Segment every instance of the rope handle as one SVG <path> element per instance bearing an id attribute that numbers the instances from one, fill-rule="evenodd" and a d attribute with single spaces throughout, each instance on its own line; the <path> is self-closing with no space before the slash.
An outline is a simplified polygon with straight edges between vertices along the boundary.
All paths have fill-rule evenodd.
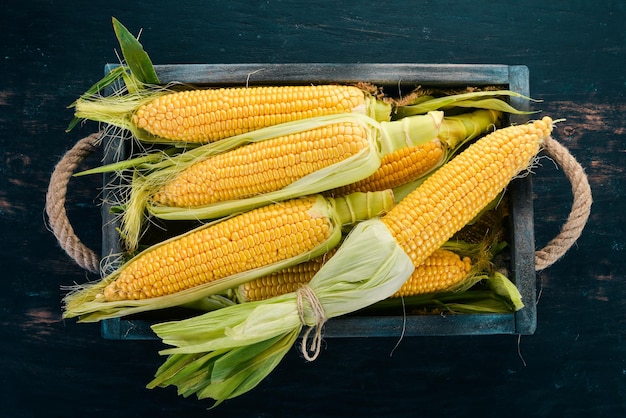
<path id="1" fill-rule="evenodd" d="M 51 176 L 46 198 L 46 210 L 50 226 L 61 247 L 80 267 L 95 273 L 99 271 L 100 259 L 93 251 L 84 245 L 76 235 L 70 223 L 65 208 L 66 194 L 69 181 L 78 165 L 101 144 L 102 131 L 90 135 L 80 140 L 64 155 L 55 168 Z M 591 189 L 586 175 L 583 168 L 563 145 L 550 137 L 543 141 L 544 151 L 561 167 L 572 186 L 573 198 L 573 205 L 567 220 L 563 225 L 559 234 L 542 249 L 535 252 L 535 271 L 540 271 L 556 263 L 574 244 L 580 236 L 589 217 L 592 201 Z"/>
<path id="2" fill-rule="evenodd" d="M 102 132 L 98 132 L 90 135 L 78 141 L 61 159 L 55 167 L 51 176 L 46 196 L 46 211 L 48 218 L 48 223 L 53 233 L 63 250 L 82 268 L 95 273 L 99 273 L 100 263 L 100 258 L 77 237 L 68 218 L 65 207 L 67 188 L 70 179 L 81 162 L 95 151 L 101 143 Z"/>
<path id="3" fill-rule="evenodd" d="M 572 187 L 573 203 L 567 220 L 562 226 L 558 235 L 550 241 L 542 249 L 535 251 L 535 271 L 541 271 L 552 265 L 557 261 L 571 248 L 582 233 L 589 217 L 592 203 L 592 195 L 589 182 L 583 168 L 568 150 L 567 148 L 549 136 L 543 143 L 544 151 L 562 168 Z"/>

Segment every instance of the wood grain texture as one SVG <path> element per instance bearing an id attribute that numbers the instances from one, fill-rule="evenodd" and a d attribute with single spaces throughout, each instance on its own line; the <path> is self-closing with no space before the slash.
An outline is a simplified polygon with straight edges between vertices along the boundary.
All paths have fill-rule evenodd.
<path id="1" fill-rule="evenodd" d="M 1 370 L 0 417 L 179 416 L 279 417 L 284 416 L 424 416 L 437 414 L 493 417 L 622 416 L 626 414 L 626 308 L 624 184 L 626 81 L 626 7 L 624 2 L 580 0 L 508 2 L 473 1 L 367 2 L 333 1 L 186 1 L 14 1 L 10 0 L 0 15 L 0 74 L 0 223 L 3 233 L 0 252 L 4 292 L 0 293 L 0 366 Z M 586 168 L 594 195 L 591 220 L 576 245 L 561 261 L 538 276 L 538 324 L 536 334 L 518 339 L 512 336 L 402 338 L 387 338 L 326 340 L 320 358 L 309 365 L 293 350 L 266 382 L 250 393 L 208 412 L 209 403 L 179 398 L 172 389 L 147 391 L 144 386 L 160 363 L 158 342 L 102 340 L 98 326 L 60 320 L 60 285 L 96 279 L 70 263 L 44 225 L 43 208 L 47 180 L 57 159 L 80 138 L 98 129 L 89 122 L 69 134 L 63 133 L 72 113 L 65 107 L 100 77 L 105 63 L 117 61 L 110 16 L 115 16 L 135 34 L 142 28 L 141 41 L 157 64 L 238 63 L 428 63 L 528 65 L 532 97 L 544 100 L 535 107 L 554 117 L 563 117 L 554 134 Z M 566 179 L 546 158 L 534 176 L 536 245 L 541 246 L 555 235 L 568 213 L 571 196 Z M 99 180 L 82 177 L 72 184 L 68 206 L 77 228 L 93 248 L 100 246 Z M 98 156 L 86 164 L 97 164 Z"/>

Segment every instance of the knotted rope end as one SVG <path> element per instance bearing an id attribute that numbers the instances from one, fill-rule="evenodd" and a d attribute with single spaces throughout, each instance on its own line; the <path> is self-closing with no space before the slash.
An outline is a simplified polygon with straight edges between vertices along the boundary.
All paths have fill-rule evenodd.
<path id="1" fill-rule="evenodd" d="M 296 291 L 298 312 L 301 321 L 304 326 L 308 326 L 307 330 L 304 332 L 301 345 L 301 352 L 306 361 L 313 362 L 319 355 L 321 350 L 322 336 L 322 328 L 327 319 L 322 305 L 313 289 L 308 285 L 305 284 Z M 304 300 L 308 303 L 314 316 L 314 326 L 309 326 L 305 316 L 305 307 Z"/>

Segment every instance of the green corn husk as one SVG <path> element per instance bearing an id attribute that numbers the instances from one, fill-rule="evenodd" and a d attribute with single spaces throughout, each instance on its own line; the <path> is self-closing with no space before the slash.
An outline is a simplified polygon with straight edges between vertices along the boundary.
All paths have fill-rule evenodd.
<path id="1" fill-rule="evenodd" d="M 304 326 L 298 312 L 296 293 L 290 293 L 266 300 L 235 305 L 185 320 L 154 325 L 153 329 L 165 344 L 176 346 L 161 352 L 170 356 L 157 372 L 154 380 L 148 384 L 149 388 L 173 385 L 178 387 L 180 393 L 185 396 L 195 395 L 199 398 L 211 398 L 216 400 L 215 405 L 252 389 L 270 373 L 293 345 Z M 414 268 L 410 259 L 399 246 L 381 222 L 364 221 L 355 227 L 359 238 L 347 251 L 340 247 L 336 255 L 342 257 L 342 251 L 351 252 L 345 263 L 327 263 L 316 275 L 309 285 L 317 296 L 327 319 L 343 315 L 361 309 L 389 296 L 399 289 Z M 317 327 L 322 325 L 309 304 L 305 302 L 303 317 L 307 327 Z M 307 346 L 304 338 L 302 349 L 307 354 L 320 348 Z M 359 253 L 369 258 L 371 263 L 361 263 Z M 371 244 L 374 240 L 377 244 L 376 251 L 372 251 Z"/>
<path id="2" fill-rule="evenodd" d="M 215 407 L 224 400 L 238 396 L 252 389 L 277 366 L 289 349 L 295 344 L 300 331 L 296 328 L 290 332 L 286 332 L 270 339 L 247 345 L 213 351 L 193 353 L 171 353 L 157 371 L 153 380 L 147 386 L 150 390 L 159 387 L 176 386 L 179 394 L 184 397 L 195 395 L 200 399 L 210 398 L 216 400 Z M 475 290 L 443 293 L 404 298 L 402 310 L 408 314 L 417 309 L 427 309 L 429 313 L 454 314 L 509 313 L 522 307 L 517 289 L 512 284 L 506 286 L 508 290 L 505 295 L 488 290 Z M 386 299 L 361 310 L 364 312 L 375 313 L 381 309 L 389 313 L 389 308 L 398 307 L 397 301 Z M 482 279 L 489 284 L 492 280 L 509 281 L 503 274 L 497 273 L 493 276 Z"/>
<path id="3" fill-rule="evenodd" d="M 489 279 L 486 283 L 488 288 L 492 290 L 497 295 L 509 301 L 515 311 L 522 309 L 524 306 L 521 295 L 515 285 L 503 274 L 496 271 Z"/>
<path id="4" fill-rule="evenodd" d="M 112 20 L 114 31 L 121 47 L 122 53 L 133 79 L 142 84 L 151 84 L 155 85 L 160 83 L 159 79 L 155 71 L 151 60 L 137 39 L 113 16 Z"/>
<path id="5" fill-rule="evenodd" d="M 117 82 L 121 79 L 124 80 L 125 86 L 119 93 L 126 91 L 133 93 L 137 93 L 143 89 L 150 85 L 158 85 L 160 82 L 151 60 L 141 44 L 114 16 L 112 20 L 115 33 L 119 43 L 125 63 L 115 68 L 108 73 L 100 80 L 92 86 L 76 101 L 72 103 L 69 107 L 75 107 L 80 100 L 85 100 L 96 96 L 107 87 Z M 81 118 L 76 115 L 70 123 L 66 131 L 69 132 L 80 122 Z"/>
<path id="6" fill-rule="evenodd" d="M 425 113 L 434 110 L 448 110 L 456 108 L 470 108 L 496 110 L 506 113 L 517 114 L 531 114 L 536 112 L 519 110 L 497 97 L 498 96 L 513 97 L 531 101 L 538 101 L 531 98 L 510 90 L 497 90 L 493 91 L 484 91 L 465 93 L 446 96 L 437 98 L 427 97 L 421 97 L 414 103 L 394 107 L 394 118 L 398 119 L 413 115 Z"/>

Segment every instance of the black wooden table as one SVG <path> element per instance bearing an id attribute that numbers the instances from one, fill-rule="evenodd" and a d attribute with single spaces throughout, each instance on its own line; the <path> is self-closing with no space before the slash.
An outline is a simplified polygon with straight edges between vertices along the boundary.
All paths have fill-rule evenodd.
<path id="1" fill-rule="evenodd" d="M 131 2 L 114 0 L 85 2 L 10 1 L 0 16 L 0 223 L 4 236 L 0 253 L 2 275 L 0 345 L 0 417 L 166 416 L 426 416 L 436 414 L 452 416 L 623 416 L 626 412 L 626 305 L 624 206 L 625 122 L 626 7 L 620 2 L 574 1 L 537 2 L 435 2 L 247 1 Z M 113 341 L 101 339 L 99 325 L 61 320 L 61 286 L 97 278 L 76 266 L 59 247 L 45 224 L 44 203 L 50 173 L 62 154 L 80 139 L 99 128 L 89 122 L 68 133 L 63 132 L 73 114 L 66 107 L 102 75 L 104 64 L 117 61 L 110 16 L 118 17 L 135 34 L 142 28 L 141 40 L 156 64 L 207 63 L 372 63 L 497 64 L 529 66 L 531 95 L 544 101 L 536 106 L 555 118 L 566 118 L 554 134 L 586 168 L 595 198 L 588 226 L 577 243 L 560 262 L 537 275 L 538 325 L 534 336 L 511 335 L 385 338 L 333 338 L 325 340 L 323 352 L 315 362 L 306 363 L 294 349 L 269 378 L 253 391 L 207 412 L 212 403 L 178 397 L 173 389 L 144 389 L 162 359 L 157 352 L 163 346 L 157 341 Z M 537 249 L 558 233 L 571 205 L 570 186 L 560 170 L 545 158 L 534 174 L 535 235 Z M 90 248 L 100 251 L 99 178 L 72 179 L 66 207 L 79 236 Z M 85 165 L 95 165 L 101 156 L 95 153 Z"/>

